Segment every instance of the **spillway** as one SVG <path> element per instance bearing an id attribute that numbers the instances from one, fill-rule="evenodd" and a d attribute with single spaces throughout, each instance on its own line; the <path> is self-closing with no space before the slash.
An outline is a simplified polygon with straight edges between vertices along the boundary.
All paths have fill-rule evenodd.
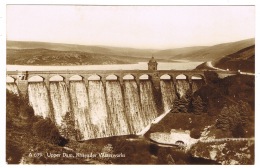
<path id="1" fill-rule="evenodd" d="M 88 139 L 95 138 L 94 132 L 93 132 L 89 118 L 89 110 L 88 97 L 86 87 L 84 82 L 82 81 L 72 81 L 74 82 L 70 82 L 70 90 L 69 88 L 71 100 L 71 105 L 73 113 L 75 124 L 75 128 L 77 135 L 77 139 L 80 140 L 84 140 Z"/>
<path id="2" fill-rule="evenodd" d="M 67 129 L 67 125 L 66 118 L 67 117 L 66 114 L 70 116 L 71 110 L 70 103 L 69 92 L 65 83 L 66 82 L 51 82 L 50 85 L 50 96 L 52 104 L 53 109 L 54 117 L 55 122 L 60 129 L 63 130 Z"/>
<path id="3" fill-rule="evenodd" d="M 160 79 L 159 88 L 154 86 L 153 80 L 147 79 L 141 79 L 137 81 L 134 79 L 129 79 L 120 81 L 115 78 L 106 81 L 98 80 L 88 80 L 87 83 L 81 79 L 66 82 L 62 81 L 50 81 L 48 89 L 44 82 L 29 82 L 28 87 L 29 104 L 33 107 L 35 114 L 44 118 L 49 117 L 54 121 L 61 133 L 66 137 L 71 136 L 68 134 L 73 134 L 77 140 L 85 140 L 105 137 L 135 134 L 147 127 L 156 117 L 172 108 L 177 95 L 181 97 L 185 96 L 190 87 L 188 80 L 177 80 L 175 86 L 172 80 L 168 79 Z M 204 84 L 201 80 L 197 80 L 191 85 L 194 92 Z M 18 94 L 18 89 L 15 83 L 7 83 L 7 89 Z"/>
<path id="4" fill-rule="evenodd" d="M 107 108 L 108 114 L 108 119 L 111 131 L 112 129 L 113 131 L 113 135 L 126 135 L 130 134 L 129 126 L 128 125 L 128 121 L 126 115 L 125 109 L 123 96 L 122 89 L 120 85 L 119 81 L 116 80 L 106 81 L 106 92 L 107 104 L 108 110 Z"/>
<path id="5" fill-rule="evenodd" d="M 164 110 L 165 112 L 171 109 L 176 96 L 174 85 L 172 81 L 173 80 L 161 80 L 160 83 L 161 90 L 163 103 Z"/>
<path id="6" fill-rule="evenodd" d="M 125 108 L 127 119 L 130 124 L 129 123 L 129 128 L 131 132 L 132 133 L 136 133 L 141 131 L 145 126 L 141 117 L 141 107 L 140 102 L 139 89 L 135 81 L 133 80 L 125 80 L 124 83 L 124 96 Z"/>
<path id="7" fill-rule="evenodd" d="M 187 80 L 183 80 L 179 79 L 181 80 L 177 80 L 176 86 L 176 90 L 178 94 L 180 97 L 181 98 L 185 96 L 187 92 L 190 88 L 189 83 Z"/>
<path id="8" fill-rule="evenodd" d="M 49 97 L 47 87 L 46 89 L 45 83 L 41 82 L 31 82 L 33 83 L 29 83 L 28 88 L 29 102 L 31 106 L 32 106 L 34 110 L 34 114 L 38 116 L 42 116 L 44 118 L 50 117 L 51 113 Z"/>

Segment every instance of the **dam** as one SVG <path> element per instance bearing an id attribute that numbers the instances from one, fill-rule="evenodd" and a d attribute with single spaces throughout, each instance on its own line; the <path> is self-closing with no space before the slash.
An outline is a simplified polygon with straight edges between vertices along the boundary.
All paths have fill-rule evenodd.
<path id="1" fill-rule="evenodd" d="M 207 82 L 203 71 L 183 70 L 157 70 L 157 62 L 153 59 L 148 62 L 148 70 L 78 70 L 70 71 L 66 70 L 62 71 L 7 71 L 7 78 L 9 78 L 7 85 L 7 89 L 14 93 L 28 98 L 30 104 L 34 110 L 34 114 L 46 118 L 51 118 L 58 128 L 61 134 L 66 137 L 73 137 L 78 140 L 85 140 L 105 137 L 135 134 L 139 132 L 148 125 L 150 124 L 153 119 L 172 108 L 174 100 L 185 96 L 188 90 L 194 92 Z M 222 71 L 221 73 L 227 73 Z"/>

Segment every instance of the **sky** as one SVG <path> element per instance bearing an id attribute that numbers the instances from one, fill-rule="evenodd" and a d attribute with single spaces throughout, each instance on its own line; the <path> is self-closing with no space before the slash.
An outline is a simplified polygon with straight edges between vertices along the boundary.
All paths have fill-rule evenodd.
<path id="1" fill-rule="evenodd" d="M 207 46 L 222 43 L 242 40 L 255 37 L 255 6 L 84 6 L 62 5 L 7 5 L 6 24 L 7 40 L 24 41 L 35 41 L 61 43 L 89 45 L 100 45 L 120 47 L 125 47 L 155 49 L 161 49 L 176 48 L 192 46 Z"/>

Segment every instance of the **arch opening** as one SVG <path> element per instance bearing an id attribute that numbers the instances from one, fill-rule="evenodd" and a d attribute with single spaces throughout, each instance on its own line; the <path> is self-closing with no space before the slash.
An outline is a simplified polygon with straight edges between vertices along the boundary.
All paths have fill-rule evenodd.
<path id="1" fill-rule="evenodd" d="M 16 80 L 12 77 L 8 76 L 6 78 L 6 82 L 9 83 L 14 83 L 15 81 Z"/>
<path id="2" fill-rule="evenodd" d="M 90 75 L 92 76 L 88 77 L 88 80 L 101 80 L 101 77 L 98 75 Z"/>
<path id="3" fill-rule="evenodd" d="M 139 79 L 142 80 L 149 80 L 150 78 L 150 76 L 146 74 L 144 74 L 140 76 Z"/>
<path id="4" fill-rule="evenodd" d="M 184 145 L 184 142 L 180 140 L 179 140 L 174 143 L 177 145 Z"/>
<path id="5" fill-rule="evenodd" d="M 70 77 L 69 80 L 72 81 L 82 81 L 83 79 L 83 77 L 79 75 L 74 75 Z"/>
<path id="6" fill-rule="evenodd" d="M 135 78 L 133 75 L 129 74 L 127 76 L 126 74 L 123 78 L 123 80 L 134 80 Z"/>
<path id="7" fill-rule="evenodd" d="M 183 74 L 179 74 L 181 75 L 176 76 L 176 79 L 180 79 L 183 80 L 187 79 L 187 76 Z"/>
<path id="8" fill-rule="evenodd" d="M 165 74 L 161 76 L 160 79 L 163 80 L 170 80 L 171 78 L 171 76 L 167 74 Z"/>
<path id="9" fill-rule="evenodd" d="M 203 76 L 199 75 L 194 75 L 190 78 L 193 80 L 203 80 L 204 79 Z"/>
<path id="10" fill-rule="evenodd" d="M 106 78 L 106 80 L 118 80 L 118 77 L 116 75 L 112 74 L 113 75 L 108 75 Z"/>
<path id="11" fill-rule="evenodd" d="M 38 76 L 33 76 L 28 79 L 28 82 L 43 82 L 44 80 L 44 78 L 40 76 L 36 75 Z"/>
<path id="12" fill-rule="evenodd" d="M 57 82 L 55 81 L 59 82 L 57 81 L 63 81 L 64 79 L 65 78 L 59 75 L 55 75 L 53 76 L 48 80 L 51 82 Z"/>

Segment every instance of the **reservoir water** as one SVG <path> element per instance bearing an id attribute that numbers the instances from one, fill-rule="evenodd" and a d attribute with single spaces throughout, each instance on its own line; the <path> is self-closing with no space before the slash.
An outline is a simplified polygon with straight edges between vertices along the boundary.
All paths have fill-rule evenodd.
<path id="1" fill-rule="evenodd" d="M 69 66 L 37 66 L 17 65 L 6 65 L 7 72 L 8 71 L 17 71 L 15 70 L 22 71 L 42 71 L 61 70 L 132 70 L 136 69 L 143 70 L 147 70 L 148 68 L 147 62 L 140 62 L 136 64 L 124 64 L 104 65 L 89 65 Z M 203 62 L 170 62 L 172 63 L 166 62 L 158 62 L 158 70 L 189 70 L 193 69 L 197 66 Z"/>

